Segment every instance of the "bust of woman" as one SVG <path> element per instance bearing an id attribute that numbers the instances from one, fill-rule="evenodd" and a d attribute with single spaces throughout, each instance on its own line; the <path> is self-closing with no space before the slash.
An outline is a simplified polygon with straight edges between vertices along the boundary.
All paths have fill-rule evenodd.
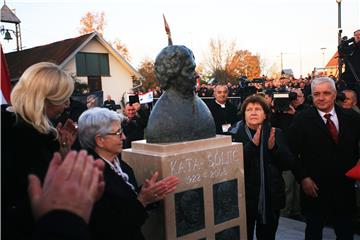
<path id="1" fill-rule="evenodd" d="M 146 139 L 148 143 L 165 143 L 187 141 L 209 138 L 216 136 L 215 128 L 215 124 L 211 113 L 204 102 L 196 95 L 194 91 L 196 83 L 197 74 L 195 70 L 196 65 L 194 56 L 191 50 L 184 46 L 176 45 L 172 45 L 164 48 L 157 57 L 155 63 L 155 69 L 156 77 L 160 84 L 160 87 L 166 91 L 157 102 L 151 113 L 146 130 Z"/>

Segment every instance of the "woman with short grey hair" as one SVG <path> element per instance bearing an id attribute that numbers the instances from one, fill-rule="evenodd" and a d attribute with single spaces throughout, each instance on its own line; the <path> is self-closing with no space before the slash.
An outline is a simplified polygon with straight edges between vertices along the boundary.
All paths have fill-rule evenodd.
<path id="1" fill-rule="evenodd" d="M 94 159 L 101 158 L 105 163 L 104 175 L 105 189 L 103 196 L 95 205 L 90 221 L 90 229 L 93 240 L 100 239 L 144 239 L 141 231 L 141 227 L 148 216 L 145 207 L 149 204 L 164 199 L 166 195 L 174 191 L 180 180 L 174 176 L 169 176 L 157 182 L 159 174 L 155 172 L 150 179 L 146 179 L 142 187 L 138 188 L 134 174 L 130 166 L 121 160 L 121 154 L 123 141 L 125 136 L 121 127 L 121 116 L 115 112 L 108 109 L 95 107 L 87 110 L 80 117 L 78 122 L 79 138 L 81 145 L 93 155 Z"/>
<path id="2" fill-rule="evenodd" d="M 111 131 L 112 126 L 112 122 L 121 121 L 123 120 L 120 115 L 113 111 L 104 111 L 104 109 L 98 107 L 94 107 L 90 112 L 89 110 L 87 114 L 82 114 L 79 120 L 78 126 L 79 128 L 79 140 L 83 148 L 88 149 L 94 149 L 96 145 L 95 137 L 99 134 L 99 135 L 104 136 Z"/>

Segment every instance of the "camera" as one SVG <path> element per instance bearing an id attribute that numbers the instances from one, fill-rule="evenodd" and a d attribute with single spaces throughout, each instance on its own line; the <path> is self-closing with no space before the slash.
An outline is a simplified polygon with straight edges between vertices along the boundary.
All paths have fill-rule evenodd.
<path id="1" fill-rule="evenodd" d="M 131 106 L 133 103 L 139 103 L 140 101 L 139 100 L 139 96 L 137 95 L 129 95 L 129 102 Z"/>
<path id="2" fill-rule="evenodd" d="M 281 112 L 288 111 L 290 108 L 290 102 L 297 99 L 297 93 L 293 92 L 290 92 L 278 91 L 273 93 L 273 97 L 274 109 L 276 112 Z"/>
<path id="3" fill-rule="evenodd" d="M 264 84 L 265 80 L 262 78 L 255 78 L 251 81 L 254 83 Z"/>
<path id="4" fill-rule="evenodd" d="M 239 93 L 241 97 L 242 100 L 246 99 L 247 97 L 252 95 L 256 93 L 257 91 L 256 87 L 252 85 L 255 84 L 246 79 L 241 78 L 239 82 L 240 86 Z"/>
<path id="5" fill-rule="evenodd" d="M 355 41 L 354 37 L 353 37 L 349 39 L 347 38 L 349 37 L 345 36 L 341 39 L 341 41 L 338 47 L 338 50 L 340 54 L 340 57 L 348 56 L 352 55 L 354 50 L 355 50 Z"/>

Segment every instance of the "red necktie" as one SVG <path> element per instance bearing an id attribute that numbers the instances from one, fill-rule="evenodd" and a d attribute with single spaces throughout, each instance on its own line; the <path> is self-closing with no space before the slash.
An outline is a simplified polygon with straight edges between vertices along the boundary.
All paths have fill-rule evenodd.
<path id="1" fill-rule="evenodd" d="M 326 124 L 327 127 L 331 135 L 331 136 L 335 143 L 338 143 L 338 132 L 334 123 L 331 119 L 330 119 L 332 115 L 329 113 L 328 113 L 323 116 L 327 119 Z"/>

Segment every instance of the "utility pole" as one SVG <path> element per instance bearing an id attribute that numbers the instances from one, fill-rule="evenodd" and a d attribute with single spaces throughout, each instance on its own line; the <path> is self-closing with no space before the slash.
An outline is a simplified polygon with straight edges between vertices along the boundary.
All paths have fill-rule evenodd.
<path id="1" fill-rule="evenodd" d="M 284 52 L 281 52 L 280 54 L 280 58 L 281 64 L 280 63 L 281 67 L 281 72 L 280 75 L 282 73 L 283 69 L 283 55 L 288 53 Z"/>
<path id="2" fill-rule="evenodd" d="M 336 0 L 336 1 L 338 5 L 338 46 L 340 45 L 341 41 L 341 36 L 342 32 L 341 25 L 341 0 Z M 341 80 L 342 76 L 342 60 L 339 53 L 338 60 L 338 80 Z"/>
<path id="3" fill-rule="evenodd" d="M 324 57 L 325 53 L 325 50 L 328 48 L 323 47 L 319 49 L 322 51 L 322 56 L 323 60 L 322 58 L 323 61 L 322 66 L 323 64 L 323 68 L 325 68 L 325 55 Z"/>

